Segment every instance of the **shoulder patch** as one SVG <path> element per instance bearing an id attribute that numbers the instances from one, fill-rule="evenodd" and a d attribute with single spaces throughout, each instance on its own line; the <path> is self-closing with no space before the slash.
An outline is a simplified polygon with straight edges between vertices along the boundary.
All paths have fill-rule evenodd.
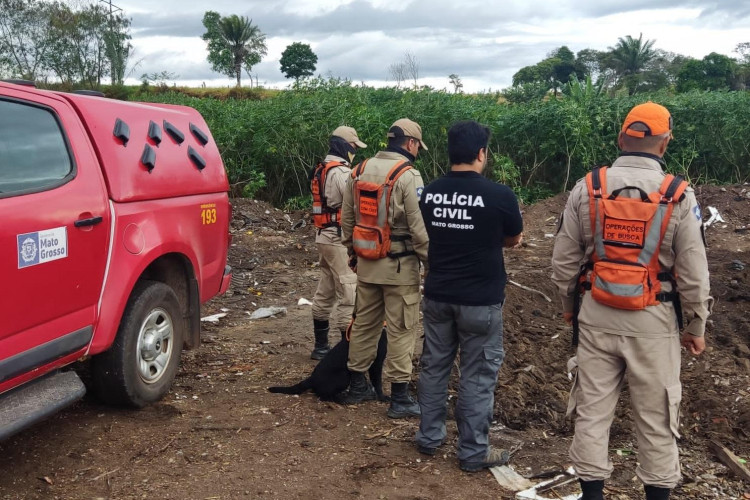
<path id="1" fill-rule="evenodd" d="M 693 209 L 693 212 L 697 220 L 700 221 L 702 220 L 702 212 L 700 207 L 697 203 Z"/>
<path id="2" fill-rule="evenodd" d="M 418 199 L 421 200 L 421 198 L 424 188 L 424 186 L 421 186 L 416 188 L 416 194 Z"/>

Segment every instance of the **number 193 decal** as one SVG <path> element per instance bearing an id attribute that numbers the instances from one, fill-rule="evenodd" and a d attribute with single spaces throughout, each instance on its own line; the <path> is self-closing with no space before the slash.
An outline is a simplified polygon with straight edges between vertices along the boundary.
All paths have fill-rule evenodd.
<path id="1" fill-rule="evenodd" d="M 215 224 L 217 221 L 217 212 L 215 206 L 212 202 L 211 204 L 207 204 L 201 205 L 201 217 L 203 225 L 211 224 Z"/>

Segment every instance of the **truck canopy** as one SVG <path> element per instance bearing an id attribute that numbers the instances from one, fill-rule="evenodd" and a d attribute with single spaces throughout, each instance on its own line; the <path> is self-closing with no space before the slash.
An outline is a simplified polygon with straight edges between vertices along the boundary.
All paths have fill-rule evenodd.
<path id="1" fill-rule="evenodd" d="M 202 116 L 193 108 L 182 106 L 128 102 L 77 94 L 56 93 L 72 104 L 79 114 L 90 135 L 100 161 L 111 200 L 118 202 L 129 202 L 228 191 L 227 176 L 216 144 Z"/>

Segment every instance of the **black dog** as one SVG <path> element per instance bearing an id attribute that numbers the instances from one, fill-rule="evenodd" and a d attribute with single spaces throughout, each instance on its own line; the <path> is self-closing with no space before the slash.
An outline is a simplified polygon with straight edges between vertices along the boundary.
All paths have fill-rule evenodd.
<path id="1" fill-rule="evenodd" d="M 334 346 L 318 363 L 309 377 L 292 386 L 279 386 L 269 387 L 268 390 L 273 393 L 292 394 L 300 394 L 310 390 L 317 394 L 322 400 L 331 401 L 339 401 L 342 394 L 349 386 L 351 375 L 347 367 L 350 342 L 344 339 Z M 384 328 L 379 341 L 376 358 L 369 369 L 370 380 L 376 392 L 378 399 L 382 401 L 388 399 L 383 395 L 382 386 L 382 372 L 387 350 L 387 340 L 386 329 Z"/>

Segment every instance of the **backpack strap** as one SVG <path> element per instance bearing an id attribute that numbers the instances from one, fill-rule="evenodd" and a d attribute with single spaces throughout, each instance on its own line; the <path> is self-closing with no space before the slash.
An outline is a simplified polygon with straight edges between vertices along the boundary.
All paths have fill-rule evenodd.
<path id="1" fill-rule="evenodd" d="M 351 175 L 353 179 L 356 179 L 361 176 L 361 175 L 364 171 L 368 159 L 365 159 L 355 167 L 352 171 Z"/>
<path id="2" fill-rule="evenodd" d="M 393 166 L 389 172 L 386 177 L 386 184 L 390 186 L 394 184 L 399 177 L 409 169 L 413 167 L 412 166 L 411 161 L 405 160 Z"/>
<path id="3" fill-rule="evenodd" d="M 594 239 L 594 248 L 596 257 L 600 259 L 606 258 L 606 254 L 603 242 L 602 229 L 603 222 L 602 221 L 603 216 L 601 212 L 600 201 L 607 192 L 606 185 L 606 172 L 607 166 L 596 166 L 586 176 L 586 182 L 589 194 L 590 216 L 590 225 Z"/>
<path id="4" fill-rule="evenodd" d="M 386 176 L 386 181 L 385 185 L 386 189 L 386 206 L 390 207 L 390 198 L 392 190 L 392 187 L 399 178 L 408 170 L 412 168 L 412 162 L 405 160 L 394 165 Z M 394 252 L 388 251 L 387 256 L 391 258 L 399 259 L 400 257 L 404 257 L 417 254 L 413 249 L 406 249 L 406 241 L 411 240 L 411 234 L 401 235 L 390 234 L 390 240 L 393 241 L 404 242 L 404 250 L 400 252 Z M 398 272 L 400 272 L 400 261 L 398 267 Z"/>
<path id="5" fill-rule="evenodd" d="M 667 203 L 680 202 L 685 197 L 684 193 L 688 186 L 687 181 L 681 176 L 677 175 L 667 174 L 659 189 L 659 192 L 662 196 L 661 203 Z"/>

